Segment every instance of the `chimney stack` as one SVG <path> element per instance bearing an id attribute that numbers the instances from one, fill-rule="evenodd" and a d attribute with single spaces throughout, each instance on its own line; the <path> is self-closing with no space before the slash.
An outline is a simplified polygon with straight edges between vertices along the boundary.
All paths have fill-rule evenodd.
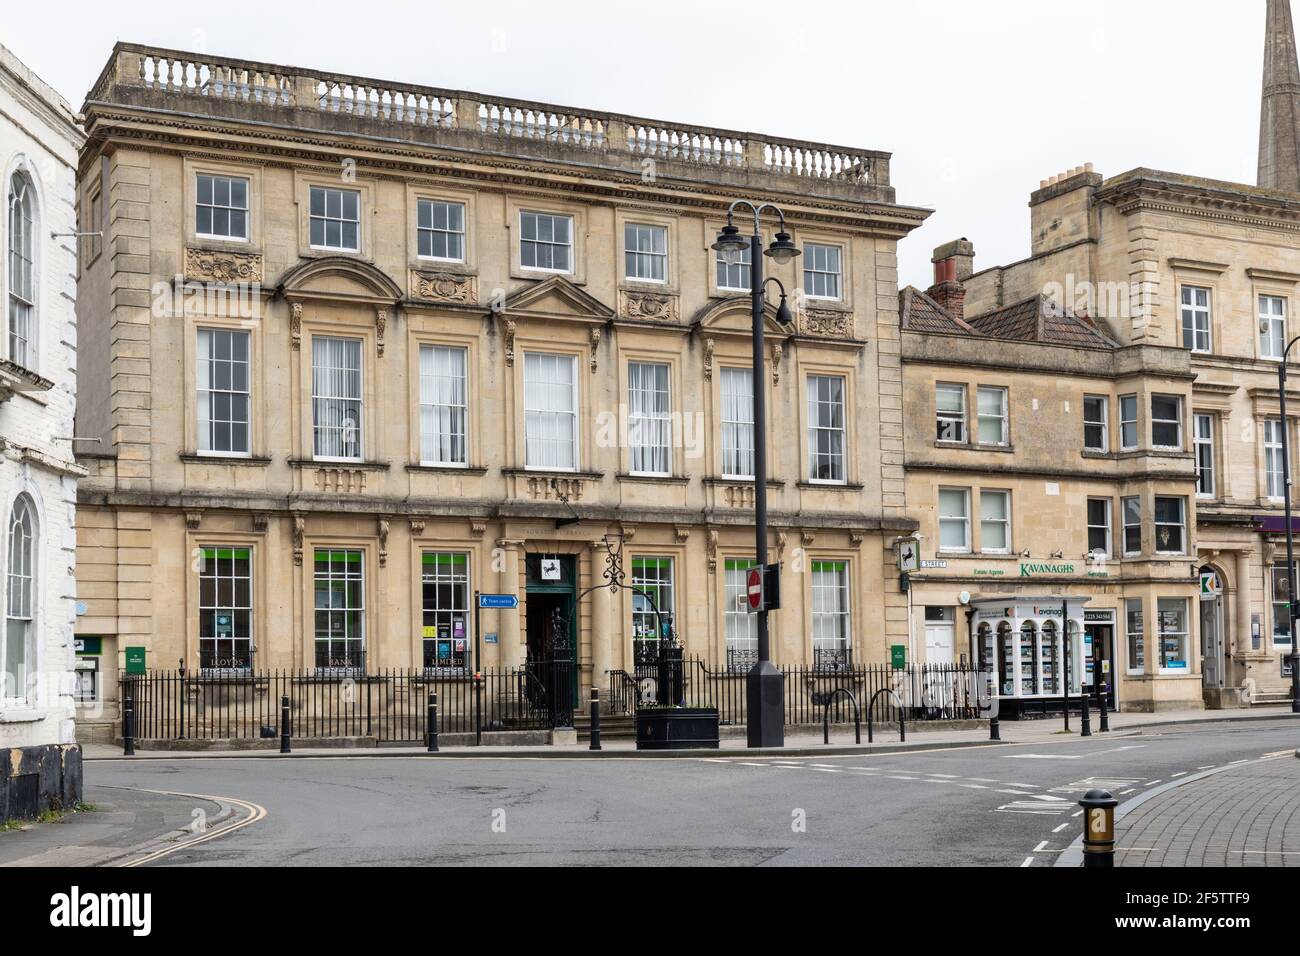
<path id="1" fill-rule="evenodd" d="M 959 319 L 964 318 L 964 304 L 966 293 L 963 282 L 973 274 L 974 248 L 971 242 L 964 237 L 937 247 L 934 251 L 932 259 L 934 266 L 934 282 L 926 294 L 942 307 Z"/>
<path id="2" fill-rule="evenodd" d="M 1262 187 L 1300 193 L 1300 67 L 1289 0 L 1267 0 L 1266 35 L 1260 129 L 1257 185 Z"/>

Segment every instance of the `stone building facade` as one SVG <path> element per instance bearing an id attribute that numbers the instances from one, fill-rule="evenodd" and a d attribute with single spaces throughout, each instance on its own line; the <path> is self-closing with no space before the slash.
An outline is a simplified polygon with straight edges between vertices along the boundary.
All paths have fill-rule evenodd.
<path id="1" fill-rule="evenodd" d="M 773 616 L 773 655 L 780 664 L 883 659 L 909 628 L 893 558 L 894 539 L 915 529 L 905 503 L 896 245 L 927 213 L 896 203 L 887 154 L 120 44 L 87 99 L 79 201 L 105 232 L 78 277 L 84 353 L 78 435 L 104 439 L 78 448 L 91 475 L 80 484 L 78 558 L 86 610 L 77 633 L 100 639 L 107 671 L 116 671 L 128 646 L 146 648 L 148 667 L 301 668 L 515 665 L 547 652 L 557 611 L 572 625 L 582 686 L 606 686 L 609 671 L 632 667 L 635 639 L 652 636 L 645 606 L 628 591 L 598 590 L 610 540 L 621 546 L 627 581 L 658 596 L 689 653 L 742 669 L 753 656 L 752 619 L 737 610 L 752 546 L 751 388 L 768 392 L 772 552 L 787 567 L 782 610 Z M 769 318 L 767 365 L 753 383 L 747 268 L 724 265 L 710 247 L 734 199 L 777 202 L 803 255 L 792 265 L 767 265 L 800 302 L 793 328 Z M 483 611 L 480 634 L 471 634 L 474 591 L 518 594 L 519 610 Z"/>
<path id="2" fill-rule="evenodd" d="M 70 105 L 7 50 L 0 46 L 0 168 L 7 209 L 0 227 L 5 324 L 0 349 L 0 573 L 5 582 L 0 602 L 5 624 L 0 634 L 0 821 L 74 803 L 81 795 L 80 756 L 74 733 L 74 696 L 94 693 L 74 682 L 75 528 L 76 481 L 81 471 L 74 462 L 71 442 L 76 391 L 77 340 L 74 307 L 76 262 L 75 169 L 82 138 Z"/>

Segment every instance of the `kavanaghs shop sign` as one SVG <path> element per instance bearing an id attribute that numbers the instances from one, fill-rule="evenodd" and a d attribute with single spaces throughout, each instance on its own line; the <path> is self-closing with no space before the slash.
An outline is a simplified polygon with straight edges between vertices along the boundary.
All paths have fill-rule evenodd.
<path id="1" fill-rule="evenodd" d="M 1071 564 L 1039 563 L 1021 563 L 1020 568 L 1020 577 L 1033 577 L 1041 575 L 1069 575 L 1075 573 L 1075 565 Z"/>

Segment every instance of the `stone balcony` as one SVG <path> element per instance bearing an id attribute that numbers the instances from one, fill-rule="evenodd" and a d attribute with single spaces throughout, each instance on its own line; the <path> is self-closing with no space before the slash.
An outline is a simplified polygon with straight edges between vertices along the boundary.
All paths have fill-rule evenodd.
<path id="1" fill-rule="evenodd" d="M 534 160 L 603 167 L 639 178 L 652 161 L 657 178 L 753 188 L 771 192 L 893 204 L 888 153 L 636 117 L 309 70 L 300 68 L 120 43 L 89 93 L 84 109 L 92 136 L 97 115 L 115 106 L 293 128 L 301 135 L 360 137 Z"/>

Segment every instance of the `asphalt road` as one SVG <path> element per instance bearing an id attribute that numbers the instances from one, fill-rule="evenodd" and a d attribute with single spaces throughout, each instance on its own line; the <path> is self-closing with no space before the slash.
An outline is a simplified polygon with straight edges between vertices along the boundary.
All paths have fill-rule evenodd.
<path id="1" fill-rule="evenodd" d="M 1104 786 L 1123 801 L 1183 775 L 1300 746 L 1300 723 L 1284 720 L 1200 724 L 1129 736 L 1071 737 L 1052 742 L 871 756 L 647 759 L 431 758 L 209 759 L 90 762 L 86 769 L 87 786 L 129 787 L 235 798 L 265 807 L 267 817 L 237 832 L 160 858 L 150 865 L 695 865 L 1047 865 L 1080 832 L 1077 799 L 1092 786 Z"/>

